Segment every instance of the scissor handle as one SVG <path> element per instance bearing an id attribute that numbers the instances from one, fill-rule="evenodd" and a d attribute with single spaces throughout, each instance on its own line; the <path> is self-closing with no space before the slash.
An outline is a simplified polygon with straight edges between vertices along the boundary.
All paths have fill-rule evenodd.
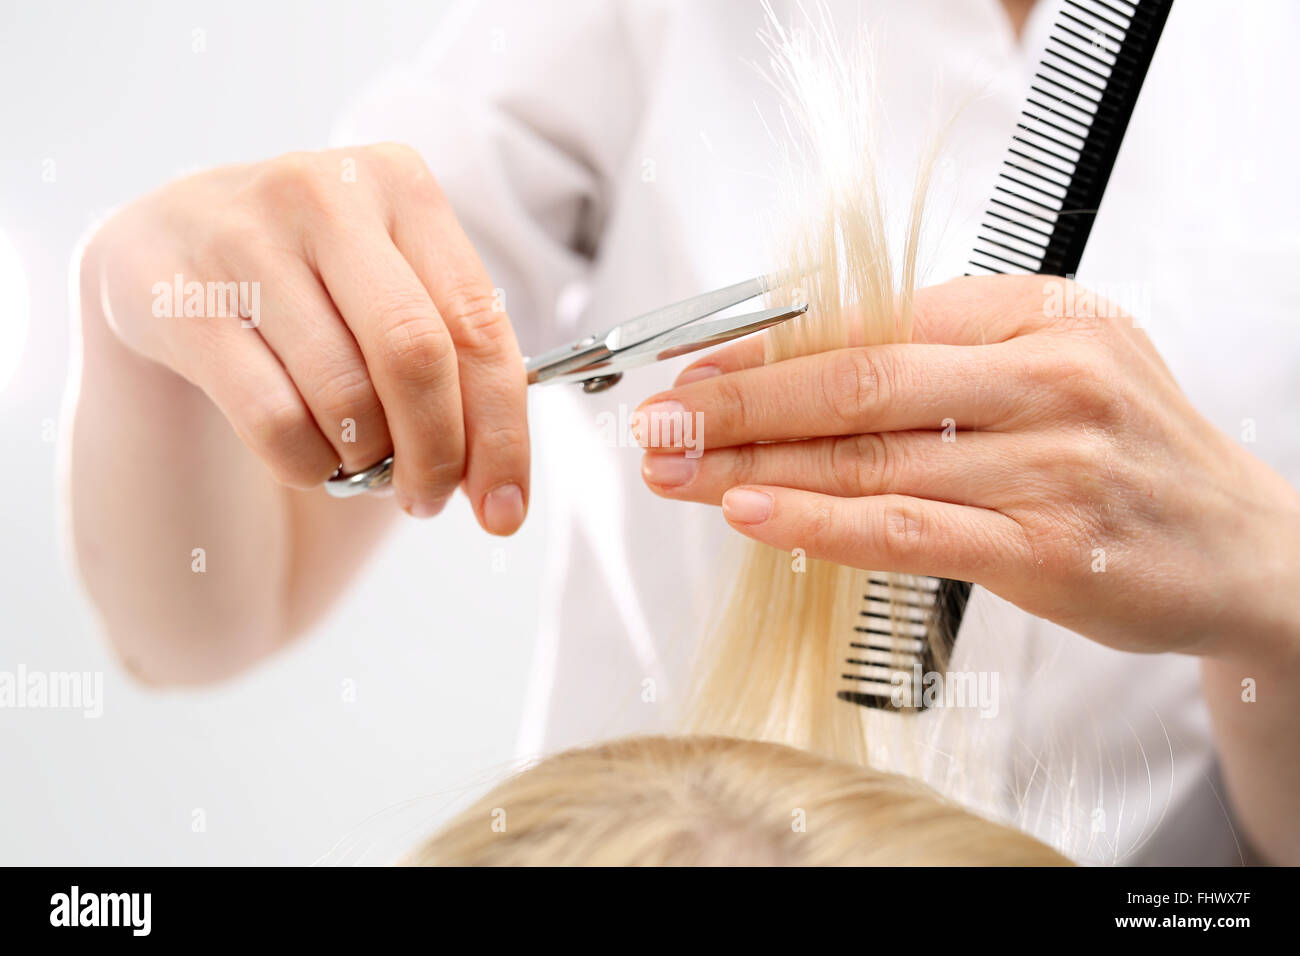
<path id="1" fill-rule="evenodd" d="M 625 368 L 680 355 L 731 340 L 771 326 L 806 311 L 806 304 L 774 308 L 748 315 L 692 326 L 697 320 L 770 290 L 773 279 L 761 277 L 688 299 L 620 325 L 602 335 L 592 335 L 524 361 L 529 385 L 551 382 L 581 382 L 585 393 L 597 393 L 611 387 L 621 379 Z M 375 465 L 353 474 L 343 474 L 342 465 L 326 483 L 326 490 L 332 496 L 342 498 L 356 496 L 391 483 L 394 459 L 391 455 Z"/>
<path id="2" fill-rule="evenodd" d="M 325 488 L 330 495 L 337 498 L 353 497 L 390 484 L 392 477 L 394 457 L 390 455 L 376 464 L 359 472 L 345 474 L 340 466 L 333 476 L 326 481 Z M 606 390 L 616 384 L 623 377 L 621 371 L 606 375 L 599 375 L 581 382 L 584 392 L 590 394 Z"/>

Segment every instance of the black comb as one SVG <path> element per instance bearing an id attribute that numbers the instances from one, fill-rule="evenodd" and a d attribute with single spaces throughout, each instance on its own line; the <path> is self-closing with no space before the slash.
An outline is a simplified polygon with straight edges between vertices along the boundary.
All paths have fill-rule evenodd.
<path id="1" fill-rule="evenodd" d="M 989 202 L 972 255 L 970 274 L 1036 274 L 1070 276 L 1075 275 L 1140 91 L 1174 0 L 1062 0 Z M 837 697 L 863 706 L 914 711 L 926 707 L 924 698 L 914 699 L 915 672 L 927 673 L 945 664 L 972 589 L 970 583 L 930 578 L 904 578 L 892 588 L 892 612 L 886 575 L 872 575 L 843 675 L 847 685 Z"/>
<path id="2" fill-rule="evenodd" d="M 1042 56 L 991 198 L 970 263 L 980 273 L 1073 275 L 1077 269 L 1172 0 L 1064 0 Z"/>

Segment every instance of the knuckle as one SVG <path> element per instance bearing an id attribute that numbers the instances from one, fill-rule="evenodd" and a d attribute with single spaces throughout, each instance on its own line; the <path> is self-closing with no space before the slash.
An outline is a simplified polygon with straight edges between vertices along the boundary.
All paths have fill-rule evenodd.
<path id="1" fill-rule="evenodd" d="M 1025 351 L 1020 370 L 1024 389 L 1033 394 L 1044 396 L 1048 407 L 1072 416 L 1084 415 L 1106 401 L 1107 377 L 1099 360 L 1095 358 L 1087 344 L 1075 338 L 1054 336 L 1042 340 L 1035 349 Z"/>
<path id="2" fill-rule="evenodd" d="M 810 506 L 806 518 L 806 532 L 813 554 L 826 554 L 832 546 L 836 527 L 834 503 L 826 500 L 819 500 Z"/>
<path id="3" fill-rule="evenodd" d="M 827 410 L 841 426 L 848 427 L 858 421 L 862 410 L 879 407 L 885 396 L 886 384 L 882 363 L 866 348 L 839 349 L 825 367 L 821 383 L 824 403 Z"/>
<path id="4" fill-rule="evenodd" d="M 417 168 L 426 168 L 422 158 L 417 150 L 406 144 L 394 141 L 385 141 L 372 144 L 365 148 L 368 154 L 384 164 L 399 169 L 407 170 Z"/>
<path id="5" fill-rule="evenodd" d="M 1057 285 L 1052 291 L 1054 295 L 1059 295 L 1065 306 L 1058 311 L 1057 323 L 1064 328 L 1078 331 L 1095 332 L 1101 329 L 1105 323 L 1109 307 L 1107 303 L 1090 290 L 1071 279 L 1057 279 Z"/>
<path id="6" fill-rule="evenodd" d="M 260 408 L 254 414 L 248 426 L 248 431 L 251 437 L 258 446 L 273 452 L 292 447 L 302 443 L 303 434 L 313 425 L 305 409 L 291 405 L 272 405 Z"/>
<path id="7" fill-rule="evenodd" d="M 879 535 L 880 551 L 888 562 L 902 566 L 908 565 L 922 550 L 927 532 L 924 513 L 912 503 L 899 499 L 892 499 L 885 502 L 880 514 Z"/>
<path id="8" fill-rule="evenodd" d="M 208 268 L 230 268 L 235 254 L 260 247 L 265 239 L 264 228 L 250 217 L 236 214 L 223 216 L 208 228 L 205 235 L 199 240 L 198 258 Z"/>
<path id="9" fill-rule="evenodd" d="M 276 480 L 284 484 L 309 485 L 324 480 L 335 463 L 321 457 L 315 438 L 315 424 L 305 409 L 292 405 L 267 406 L 256 411 L 245 427 L 249 442 L 269 466 Z"/>
<path id="10" fill-rule="evenodd" d="M 730 479 L 736 484 L 748 484 L 761 483 L 757 471 L 757 448 L 753 445 L 743 445 L 734 449 L 734 454 Z"/>
<path id="11" fill-rule="evenodd" d="M 892 447 L 887 437 L 877 434 L 858 435 L 858 479 L 861 487 L 889 488 L 895 484 L 901 468 L 899 457 L 901 453 L 901 447 Z"/>
<path id="12" fill-rule="evenodd" d="M 1078 364 L 1071 353 L 1062 348 L 1059 342 L 1052 342 L 1050 348 L 1041 348 L 1028 355 L 1022 371 L 1028 386 L 1038 390 L 1057 388 L 1064 382 L 1074 378 L 1079 372 Z"/>
<path id="13" fill-rule="evenodd" d="M 454 360 L 455 350 L 446 329 L 436 321 L 430 307 L 413 296 L 389 301 L 377 311 L 376 323 L 381 330 L 379 339 L 380 361 L 389 374 L 400 380 L 421 383 L 433 381 L 445 373 L 449 362 Z"/>
<path id="14" fill-rule="evenodd" d="M 1099 363 L 1084 354 L 1075 354 L 1057 365 L 1056 390 L 1059 400 L 1070 417 L 1107 424 L 1117 421 L 1122 414 L 1124 402 L 1120 393 Z"/>
<path id="15" fill-rule="evenodd" d="M 839 490 L 848 495 L 862 495 L 872 488 L 888 485 L 887 467 L 889 456 L 885 440 L 880 435 L 868 433 L 833 440 L 831 446 L 831 459 L 830 466 Z"/>
<path id="16" fill-rule="evenodd" d="M 1098 476 L 1110 468 L 1109 451 L 1103 439 L 1092 429 L 1085 429 L 1069 442 L 1060 460 L 1066 471 L 1066 478 L 1074 484 L 1078 483 L 1081 476 Z"/>
<path id="17" fill-rule="evenodd" d="M 496 423 L 488 425 L 479 425 L 473 438 L 481 453 L 485 452 L 491 455 L 498 455 L 515 448 L 528 447 L 528 431 L 526 425 L 510 423 Z"/>
<path id="18" fill-rule="evenodd" d="M 459 347 L 471 357 L 495 356 L 508 349 L 513 340 L 513 330 L 495 292 L 477 283 L 464 283 L 456 285 L 446 293 L 443 315 L 456 330 Z"/>
<path id="19" fill-rule="evenodd" d="M 381 178 L 404 201 L 426 208 L 446 205 L 446 198 L 436 178 L 432 173 L 419 151 L 408 145 L 396 142 L 381 142 L 367 148 L 368 157 L 379 165 Z"/>
<path id="20" fill-rule="evenodd" d="M 330 212 L 334 207 L 333 179 L 325 172 L 317 155 L 304 152 L 286 154 L 263 164 L 256 179 L 260 202 L 281 207 L 306 207 L 316 210 Z"/>
<path id="21" fill-rule="evenodd" d="M 356 363 L 347 363 L 327 373 L 319 387 L 324 406 L 338 419 L 367 417 L 379 408 L 379 402 L 366 368 Z"/>
<path id="22" fill-rule="evenodd" d="M 417 156 L 414 163 L 415 167 L 406 180 L 410 198 L 418 205 L 426 209 L 449 207 L 449 203 L 437 179 L 424 162 L 422 157 Z"/>
<path id="23" fill-rule="evenodd" d="M 1088 398 L 1088 413 L 1091 421 L 1105 427 L 1111 427 L 1121 422 L 1127 416 L 1128 404 L 1125 391 L 1103 373 L 1097 373 L 1091 378 L 1092 388 Z"/>

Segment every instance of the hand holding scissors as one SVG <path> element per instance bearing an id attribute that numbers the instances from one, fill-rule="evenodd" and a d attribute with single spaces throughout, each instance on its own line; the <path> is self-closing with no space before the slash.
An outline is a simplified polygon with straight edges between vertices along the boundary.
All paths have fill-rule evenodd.
<path id="1" fill-rule="evenodd" d="M 614 386 L 628 369 L 682 355 L 758 332 L 805 312 L 807 305 L 769 308 L 748 314 L 701 320 L 772 290 L 774 283 L 771 277 L 757 277 L 658 309 L 616 326 L 602 334 L 589 336 L 525 361 L 529 384 L 579 383 L 588 394 Z M 391 455 L 364 471 L 347 474 L 341 468 L 325 485 L 330 494 L 336 497 L 349 497 L 385 486 L 391 481 L 395 458 Z"/>

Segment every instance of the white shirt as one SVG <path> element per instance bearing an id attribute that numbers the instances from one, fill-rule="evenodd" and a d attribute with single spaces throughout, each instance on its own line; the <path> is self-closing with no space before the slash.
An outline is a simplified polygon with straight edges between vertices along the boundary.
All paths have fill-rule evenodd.
<path id="1" fill-rule="evenodd" d="M 562 4 L 485 2 L 458 11 L 421 61 L 396 71 L 354 102 L 337 135 L 344 142 L 403 141 L 419 149 L 442 184 L 504 296 L 525 354 L 532 354 L 660 305 L 754 275 L 773 264 L 765 214 L 775 198 L 776 147 L 766 125 L 778 109 L 759 40 L 764 10 L 752 0 L 570 0 Z M 1284 280 L 1300 251 L 1288 92 L 1300 87 L 1290 49 L 1300 9 L 1282 1 L 1235 6 L 1182 0 L 1175 5 L 1078 277 L 1134 310 L 1194 402 L 1211 420 L 1294 481 L 1300 480 L 1300 418 L 1292 413 L 1300 388 L 1300 331 Z M 989 815 L 1015 822 L 1084 862 L 1241 862 L 1216 768 L 1196 660 L 1171 655 L 1141 656 L 1108 649 L 1020 611 L 977 587 L 960 634 L 953 669 L 999 672 L 998 716 L 886 718 L 946 723 L 924 730 L 912 770 Z M 565 386 L 530 390 L 536 461 L 533 500 L 551 529 L 542 614 L 520 750 L 532 754 L 627 733 L 674 729 L 692 650 L 722 585 L 722 551 L 734 538 L 715 508 L 658 499 L 640 481 L 640 451 L 611 438 L 611 425 L 672 381 L 682 362 L 633 371 L 613 390 L 592 397 Z M 880 137 L 882 179 L 893 194 L 909 190 L 918 157 L 957 109 L 929 209 L 942 228 L 931 252 L 930 283 L 960 274 L 1057 3 L 1041 0 L 1019 44 L 998 0 L 845 0 L 828 4 L 843 43 L 863 18 L 872 32 L 886 126 Z M 801 20 L 797 3 L 773 3 L 787 25 Z"/>

